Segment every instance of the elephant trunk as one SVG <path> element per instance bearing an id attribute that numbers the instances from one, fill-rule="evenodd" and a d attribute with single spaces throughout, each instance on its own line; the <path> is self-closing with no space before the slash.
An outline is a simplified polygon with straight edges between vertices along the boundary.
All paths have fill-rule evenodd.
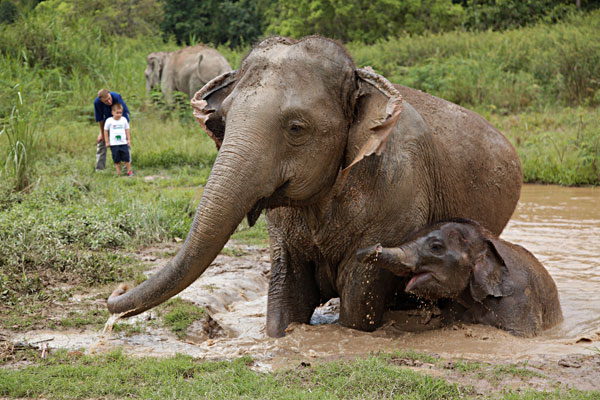
<path id="1" fill-rule="evenodd" d="M 361 250 L 356 254 L 361 262 L 388 269 L 391 272 L 398 276 L 410 276 L 415 270 L 418 256 L 416 250 L 410 246 L 404 246 L 393 248 L 384 248 L 380 244 Z"/>
<path id="2" fill-rule="evenodd" d="M 206 186 L 191 228 L 183 247 L 173 259 L 162 269 L 138 286 L 122 294 L 116 290 L 108 300 L 108 310 L 114 314 L 121 314 L 125 317 L 133 316 L 164 302 L 184 289 L 196 280 L 206 269 L 219 253 L 242 220 L 265 195 L 257 190 L 268 185 L 260 185 L 255 170 L 248 152 L 253 152 L 246 146 L 247 153 L 236 148 L 228 151 L 225 142 L 218 156 Z"/>

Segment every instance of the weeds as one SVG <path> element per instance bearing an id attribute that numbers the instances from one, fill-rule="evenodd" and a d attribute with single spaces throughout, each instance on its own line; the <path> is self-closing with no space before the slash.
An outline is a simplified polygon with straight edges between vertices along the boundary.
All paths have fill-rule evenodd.
<path id="1" fill-rule="evenodd" d="M 32 108 L 24 105 L 22 95 L 19 90 L 17 93 L 17 100 L 9 116 L 3 125 L 0 135 L 4 135 L 8 144 L 7 151 L 3 171 L 0 171 L 0 177 L 4 175 L 13 181 L 14 190 L 18 191 L 22 191 L 29 187 L 32 182 L 34 174 L 34 166 L 36 161 L 40 156 L 39 151 L 40 127 L 37 121 L 39 117 Z"/>

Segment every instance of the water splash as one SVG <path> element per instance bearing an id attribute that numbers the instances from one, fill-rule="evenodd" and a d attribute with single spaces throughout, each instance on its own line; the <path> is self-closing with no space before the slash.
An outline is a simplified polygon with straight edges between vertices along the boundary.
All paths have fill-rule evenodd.
<path id="1" fill-rule="evenodd" d="M 101 349 L 106 347 L 110 338 L 113 328 L 117 321 L 126 314 L 125 312 L 118 314 L 111 314 L 106 323 L 95 344 L 90 347 L 88 351 L 89 354 L 95 354 Z"/>

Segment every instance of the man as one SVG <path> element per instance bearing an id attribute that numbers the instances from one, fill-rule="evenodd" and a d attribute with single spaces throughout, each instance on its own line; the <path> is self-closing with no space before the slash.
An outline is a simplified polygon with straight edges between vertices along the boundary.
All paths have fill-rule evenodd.
<path id="1" fill-rule="evenodd" d="M 96 167 L 95 167 L 96 171 L 104 170 L 106 165 L 106 155 L 107 151 L 104 138 L 104 126 L 106 119 L 112 117 L 111 109 L 112 105 L 118 103 L 123 106 L 123 115 L 130 123 L 130 114 L 127 106 L 120 94 L 105 89 L 101 89 L 98 94 L 94 102 L 94 107 L 96 122 L 99 122 L 100 132 L 97 138 Z"/>

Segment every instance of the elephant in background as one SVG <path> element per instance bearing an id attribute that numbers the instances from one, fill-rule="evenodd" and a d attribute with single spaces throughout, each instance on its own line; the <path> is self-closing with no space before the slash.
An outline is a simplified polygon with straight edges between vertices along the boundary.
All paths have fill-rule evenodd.
<path id="1" fill-rule="evenodd" d="M 398 246 L 409 234 L 431 222 L 450 217 L 475 218 L 495 234 L 500 233 L 512 215 L 520 195 L 522 176 L 520 160 L 509 140 L 478 114 L 420 91 L 394 85 L 370 69 L 358 69 L 340 43 L 314 35 L 297 41 L 273 36 L 256 45 L 244 59 L 239 70 L 220 75 L 197 92 L 192 101 L 194 114 L 219 150 L 183 249 L 162 269 L 134 289 L 119 292 L 108 298 L 108 309 L 125 317 L 135 315 L 159 304 L 185 289 L 210 265 L 245 216 L 252 227 L 264 208 L 270 237 L 271 267 L 266 320 L 266 334 L 279 338 L 291 322 L 308 323 L 315 308 L 333 297 L 340 297 L 340 325 L 371 332 L 380 325 L 384 311 L 395 299 L 399 278 L 383 268 L 366 268 L 356 258 L 357 250 L 379 242 L 386 246 Z"/>
<path id="2" fill-rule="evenodd" d="M 184 92 L 190 98 L 211 79 L 223 73 L 231 71 L 231 67 L 227 61 L 217 50 L 201 45 L 197 45 L 170 52 L 152 52 L 147 57 L 147 67 L 145 71 L 147 93 L 160 82 L 162 92 L 168 102 L 172 102 L 172 91 Z"/>
<path id="3" fill-rule="evenodd" d="M 149 96 L 151 89 L 160 84 L 161 80 L 162 72 L 165 62 L 170 53 L 168 52 L 153 52 L 147 55 L 147 66 L 144 73 L 146 80 L 146 91 Z"/>
<path id="4" fill-rule="evenodd" d="M 515 335 L 530 337 L 561 322 L 563 318 L 556 285 L 551 276 L 535 256 L 524 248 L 498 238 L 475 221 L 457 219 L 450 221 L 436 223 L 422 229 L 398 247 L 386 248 L 379 245 L 360 250 L 357 254 L 363 264 L 386 269 L 398 276 L 409 278 L 405 291 L 430 300 L 449 299 L 449 302 L 440 302 L 445 322 L 450 323 L 457 321 L 490 325 L 506 330 Z"/>

